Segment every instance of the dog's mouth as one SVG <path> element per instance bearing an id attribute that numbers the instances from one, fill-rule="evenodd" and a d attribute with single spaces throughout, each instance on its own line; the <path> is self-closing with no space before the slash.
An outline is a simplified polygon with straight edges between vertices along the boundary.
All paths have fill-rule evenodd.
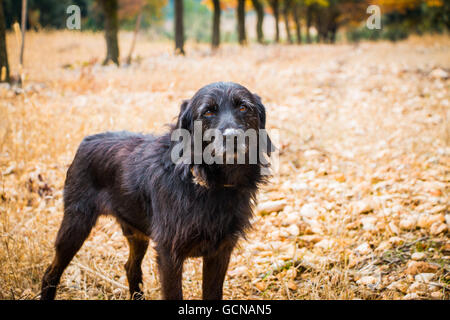
<path id="1" fill-rule="evenodd" d="M 217 157 L 223 157 L 224 160 L 229 160 L 236 159 L 240 157 L 245 157 L 249 149 L 246 141 L 239 136 L 223 136 L 222 139 L 215 138 L 213 142 L 212 156 Z"/>

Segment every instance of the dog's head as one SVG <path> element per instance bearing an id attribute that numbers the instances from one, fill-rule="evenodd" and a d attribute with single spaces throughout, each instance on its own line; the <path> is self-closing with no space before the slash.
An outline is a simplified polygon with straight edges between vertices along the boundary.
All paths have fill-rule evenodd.
<path id="1" fill-rule="evenodd" d="M 175 129 L 181 129 L 189 133 L 191 138 L 188 142 L 193 157 L 189 158 L 196 164 L 211 164 L 211 159 L 207 158 L 208 154 L 214 157 L 214 163 L 224 164 L 228 164 L 230 159 L 239 164 L 260 164 L 264 153 L 270 155 L 274 150 L 271 140 L 265 131 L 266 119 L 265 108 L 261 101 L 260 97 L 239 84 L 228 82 L 216 82 L 202 88 L 189 100 L 185 100 L 182 104 Z M 222 163 L 218 160 L 223 159 Z"/>
<path id="2" fill-rule="evenodd" d="M 262 128 L 265 130 L 266 118 L 265 108 L 259 96 L 251 93 L 248 89 L 238 84 L 229 82 L 216 82 L 208 85 L 202 88 L 189 100 L 183 101 L 177 123 L 177 128 L 188 130 L 192 134 L 194 133 L 195 125 L 200 125 L 206 139 L 209 139 L 207 130 L 214 131 L 223 137 L 224 146 L 227 138 L 237 138 L 243 134 L 247 134 L 247 138 L 253 130 L 258 134 Z M 261 141 L 264 145 L 258 147 L 270 155 L 273 148 L 270 138 L 267 136 Z M 238 151 L 240 146 L 236 144 L 235 151 Z M 216 148 L 220 145 L 216 143 Z M 210 135 L 214 135 L 211 131 Z"/>

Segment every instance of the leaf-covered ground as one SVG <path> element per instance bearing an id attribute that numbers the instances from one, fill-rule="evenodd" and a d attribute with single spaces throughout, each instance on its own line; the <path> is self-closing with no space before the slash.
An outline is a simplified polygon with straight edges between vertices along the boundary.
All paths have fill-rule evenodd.
<path id="1" fill-rule="evenodd" d="M 224 299 L 449 299 L 450 281 L 450 145 L 449 102 L 450 40 L 449 36 L 417 38 L 394 44 L 386 42 L 359 44 L 285 46 L 275 45 L 225 46 L 212 55 L 208 46 L 187 43 L 187 57 L 172 56 L 172 43 L 151 43 L 144 36 L 138 40 L 137 58 L 129 67 L 99 66 L 104 52 L 103 34 L 67 32 L 27 33 L 25 64 L 26 80 L 24 90 L 0 86 L 0 299 L 35 299 L 39 297 L 40 280 L 53 255 L 53 242 L 62 217 L 62 188 L 66 171 L 83 136 L 106 130 L 122 130 L 164 132 L 165 124 L 173 122 L 182 100 L 190 97 L 201 86 L 214 81 L 233 81 L 241 83 L 261 96 L 268 112 L 268 129 L 278 133 L 279 165 L 269 185 L 261 191 L 251 233 L 234 252 L 224 287 Z M 123 267 L 128 254 L 126 241 L 114 219 L 102 217 L 63 276 L 57 299 L 124 299 L 128 297 L 126 276 Z M 183 285 L 185 299 L 201 298 L 201 259 L 186 261 Z M 149 249 L 143 264 L 146 299 L 160 299 L 160 289 L 153 249 Z M 8 45 L 13 74 L 17 73 L 18 45 L 13 35 L 8 35 Z M 121 33 L 121 52 L 127 52 L 131 35 Z"/>

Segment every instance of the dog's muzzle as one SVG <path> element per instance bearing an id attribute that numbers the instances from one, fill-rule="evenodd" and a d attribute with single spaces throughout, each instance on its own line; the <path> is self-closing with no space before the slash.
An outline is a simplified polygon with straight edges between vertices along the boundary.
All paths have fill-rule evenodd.
<path id="1" fill-rule="evenodd" d="M 224 155 L 227 158 L 232 158 L 236 157 L 240 153 L 245 154 L 247 151 L 247 147 L 245 141 L 245 136 L 243 130 L 232 128 L 228 128 L 223 131 L 222 136 L 222 141 L 218 140 L 215 144 L 215 148 L 216 154 Z"/>

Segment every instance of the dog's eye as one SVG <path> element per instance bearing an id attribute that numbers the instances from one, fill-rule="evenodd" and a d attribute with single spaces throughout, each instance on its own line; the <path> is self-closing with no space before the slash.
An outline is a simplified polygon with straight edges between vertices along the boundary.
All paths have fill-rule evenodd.
<path id="1" fill-rule="evenodd" d="M 247 111 L 247 107 L 245 105 L 241 105 L 239 108 L 239 111 L 242 112 L 246 112 Z"/>
<path id="2" fill-rule="evenodd" d="M 210 117 L 214 115 L 214 112 L 210 110 L 206 111 L 203 115 L 206 117 Z"/>

